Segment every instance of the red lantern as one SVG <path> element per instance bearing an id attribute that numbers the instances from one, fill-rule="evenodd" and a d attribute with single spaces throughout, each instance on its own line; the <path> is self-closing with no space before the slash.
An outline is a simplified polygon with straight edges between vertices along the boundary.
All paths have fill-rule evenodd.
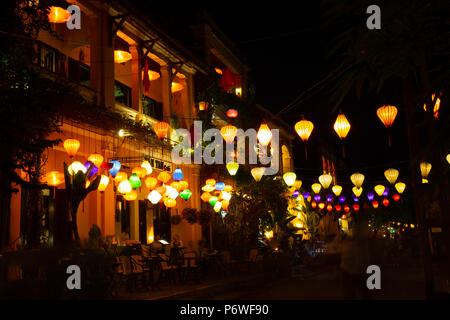
<path id="1" fill-rule="evenodd" d="M 397 203 L 400 199 L 400 195 L 396 194 L 393 196 L 393 198 Z"/>
<path id="2" fill-rule="evenodd" d="M 337 212 L 340 212 L 342 208 L 341 205 L 335 205 L 335 208 Z"/>
<path id="3" fill-rule="evenodd" d="M 360 209 L 359 204 L 355 204 L 354 203 L 353 208 L 355 211 L 359 211 L 359 207 Z"/>
<path id="4" fill-rule="evenodd" d="M 344 206 L 344 210 L 347 214 L 350 210 L 350 207 L 347 205 Z"/>
<path id="5" fill-rule="evenodd" d="M 226 113 L 227 117 L 232 118 L 236 118 L 238 115 L 238 111 L 234 109 L 228 109 Z"/>
<path id="6" fill-rule="evenodd" d="M 372 205 L 375 209 L 378 208 L 379 204 L 379 202 L 378 201 L 374 201 L 373 200 Z"/>
<path id="7" fill-rule="evenodd" d="M 317 204 L 315 201 L 311 201 L 313 202 L 311 204 L 312 208 L 316 208 Z"/>
<path id="8" fill-rule="evenodd" d="M 383 204 L 386 208 L 389 204 L 389 200 L 386 198 L 384 198 L 383 200 Z"/>
<path id="9" fill-rule="evenodd" d="M 333 209 L 331 204 L 328 204 L 326 209 L 327 209 L 328 212 L 331 212 L 332 210 Z"/>
<path id="10" fill-rule="evenodd" d="M 345 215 L 342 215 L 341 219 L 344 220 L 348 219 L 346 218 L 348 217 L 344 214 Z"/>
<path id="11" fill-rule="evenodd" d="M 170 125 L 167 123 L 162 121 L 155 124 L 154 124 L 153 128 L 155 132 L 159 139 L 164 139 L 166 136 L 170 128 Z"/>

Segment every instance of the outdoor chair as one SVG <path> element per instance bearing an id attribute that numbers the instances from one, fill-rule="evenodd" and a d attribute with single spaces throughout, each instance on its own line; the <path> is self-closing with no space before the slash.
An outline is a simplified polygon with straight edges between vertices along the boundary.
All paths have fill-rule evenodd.
<path id="1" fill-rule="evenodd" d="M 147 285 L 149 281 L 149 274 L 150 270 L 144 264 L 143 257 L 140 255 L 133 255 L 130 257 L 132 268 L 132 270 L 134 275 L 134 279 L 136 287 L 138 287 L 138 283 L 142 288 L 148 287 Z"/>
<path id="2" fill-rule="evenodd" d="M 197 282 L 200 282 L 200 271 L 201 269 L 199 264 L 198 264 L 196 255 L 193 251 L 189 253 L 185 253 L 183 257 L 183 263 L 181 267 L 183 276 L 183 281 L 185 282 L 190 278 Z"/>
<path id="3" fill-rule="evenodd" d="M 175 283 L 175 271 L 178 269 L 176 265 L 169 265 L 169 258 L 164 254 L 158 254 L 158 255 L 161 260 L 160 261 L 160 266 L 162 273 L 163 277 L 173 284 Z"/>
<path id="4" fill-rule="evenodd" d="M 119 289 L 121 288 L 123 283 L 125 283 L 127 289 L 130 293 L 137 287 L 137 283 L 138 277 L 143 277 L 143 270 L 138 268 L 137 264 L 133 265 L 131 257 L 127 256 L 119 256 L 120 262 L 119 272 L 121 280 L 120 279 Z"/>

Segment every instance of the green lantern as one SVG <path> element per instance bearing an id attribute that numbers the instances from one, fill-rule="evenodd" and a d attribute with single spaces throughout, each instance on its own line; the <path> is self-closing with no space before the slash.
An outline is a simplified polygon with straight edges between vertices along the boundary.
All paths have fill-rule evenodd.
<path id="1" fill-rule="evenodd" d="M 135 174 L 132 174 L 129 179 L 129 181 L 133 190 L 134 189 L 141 187 L 141 181 L 139 177 Z"/>
<path id="2" fill-rule="evenodd" d="M 215 196 L 212 196 L 209 200 L 209 202 L 211 205 L 211 206 L 215 207 L 214 206 L 218 200 L 219 199 Z"/>
<path id="3" fill-rule="evenodd" d="M 191 197 L 192 193 L 189 189 L 186 189 L 184 190 L 179 194 L 181 198 L 185 199 L 183 200 L 187 200 Z"/>

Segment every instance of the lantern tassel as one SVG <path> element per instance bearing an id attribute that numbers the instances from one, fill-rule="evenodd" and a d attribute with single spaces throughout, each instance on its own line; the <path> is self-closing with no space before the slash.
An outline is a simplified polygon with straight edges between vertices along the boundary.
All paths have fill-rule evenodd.
<path id="1" fill-rule="evenodd" d="M 346 157 L 345 152 L 344 144 L 342 142 L 342 153 L 344 159 Z"/>
<path id="2" fill-rule="evenodd" d="M 388 135 L 388 142 L 390 149 L 392 147 L 391 142 L 391 137 L 389 132 Z"/>
<path id="3" fill-rule="evenodd" d="M 305 160 L 307 160 L 307 146 L 305 142 Z"/>

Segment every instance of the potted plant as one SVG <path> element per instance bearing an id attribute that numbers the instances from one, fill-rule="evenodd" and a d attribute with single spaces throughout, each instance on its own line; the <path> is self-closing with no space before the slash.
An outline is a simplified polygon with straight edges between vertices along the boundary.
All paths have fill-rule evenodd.
<path id="1" fill-rule="evenodd" d="M 195 224 L 196 223 L 198 219 L 197 214 L 197 210 L 192 208 L 186 208 L 182 211 L 182 215 L 185 220 L 189 223 L 191 224 Z"/>
<path id="2" fill-rule="evenodd" d="M 179 215 L 174 215 L 170 217 L 170 221 L 172 225 L 178 225 L 181 221 L 181 216 Z"/>

